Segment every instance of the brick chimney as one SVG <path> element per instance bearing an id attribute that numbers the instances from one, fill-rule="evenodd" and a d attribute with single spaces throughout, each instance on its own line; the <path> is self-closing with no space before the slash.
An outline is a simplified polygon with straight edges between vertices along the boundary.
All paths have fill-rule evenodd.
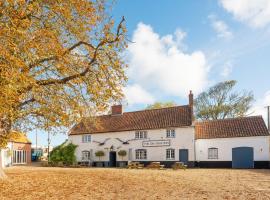
<path id="1" fill-rule="evenodd" d="M 192 90 L 190 90 L 189 97 L 189 105 L 191 109 L 192 119 L 193 122 L 194 120 L 194 115 L 193 111 L 194 103 L 194 99 L 193 95 Z"/>
<path id="2" fill-rule="evenodd" d="M 122 105 L 113 105 L 111 108 L 112 115 L 122 115 L 123 111 L 122 113 Z"/>

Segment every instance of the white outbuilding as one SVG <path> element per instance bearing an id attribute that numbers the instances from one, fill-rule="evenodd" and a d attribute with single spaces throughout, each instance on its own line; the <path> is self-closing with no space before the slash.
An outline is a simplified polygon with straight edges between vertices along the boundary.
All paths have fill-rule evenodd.
<path id="1" fill-rule="evenodd" d="M 270 154 L 270 138 L 269 133 L 262 117 L 260 116 L 253 116 L 249 117 L 246 117 L 230 119 L 217 120 L 198 122 L 195 123 L 195 136 L 196 140 L 195 144 L 196 150 L 196 161 L 200 167 L 222 167 L 245 168 L 269 168 Z"/>

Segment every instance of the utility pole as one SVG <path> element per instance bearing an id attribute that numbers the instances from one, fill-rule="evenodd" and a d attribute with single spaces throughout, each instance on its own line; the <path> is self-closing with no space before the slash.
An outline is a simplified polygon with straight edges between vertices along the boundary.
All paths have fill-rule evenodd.
<path id="1" fill-rule="evenodd" d="M 50 161 L 50 133 L 48 129 L 48 164 Z"/>
<path id="2" fill-rule="evenodd" d="M 37 128 L 36 131 L 36 154 L 37 152 L 37 147 L 38 143 L 37 145 L 38 138 L 37 133 Z"/>
<path id="3" fill-rule="evenodd" d="M 270 106 L 266 106 L 267 110 L 267 116 L 268 128 L 269 133 L 270 131 Z"/>
<path id="4" fill-rule="evenodd" d="M 50 138 L 50 130 L 48 125 L 48 121 L 46 121 L 46 126 L 48 134 L 48 140 L 47 138 L 48 142 L 48 148 L 47 150 L 48 156 L 47 155 L 48 163 L 50 162 L 50 141 L 51 143 Z"/>

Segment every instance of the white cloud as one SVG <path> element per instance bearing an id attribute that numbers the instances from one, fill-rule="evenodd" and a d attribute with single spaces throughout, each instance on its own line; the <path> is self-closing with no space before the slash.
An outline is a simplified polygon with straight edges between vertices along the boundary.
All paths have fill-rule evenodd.
<path id="1" fill-rule="evenodd" d="M 207 79 L 208 68 L 205 56 L 202 51 L 197 51 L 189 53 L 184 53 L 183 40 L 187 34 L 179 29 L 173 34 L 166 35 L 162 37 L 153 31 L 151 26 L 139 23 L 133 35 L 132 41 L 134 42 L 128 48 L 128 56 L 129 68 L 128 75 L 130 80 L 135 83 L 141 85 L 149 91 L 160 94 L 186 97 L 189 90 L 193 90 L 196 93 L 202 91 L 207 84 L 208 80 Z"/>
<path id="2" fill-rule="evenodd" d="M 226 78 L 231 74 L 233 69 L 233 65 L 231 61 L 228 61 L 224 64 L 223 69 L 221 73 L 221 76 L 225 78 Z"/>
<path id="3" fill-rule="evenodd" d="M 229 27 L 224 21 L 217 19 L 218 18 L 214 15 L 209 15 L 209 18 L 211 22 L 211 25 L 216 32 L 217 33 L 217 37 L 221 38 L 230 39 L 233 37 L 233 33 L 231 32 Z"/>
<path id="4" fill-rule="evenodd" d="M 247 23 L 253 27 L 257 28 L 258 27 L 263 27 L 269 24 L 270 22 L 270 1 L 268 0 L 220 0 L 221 5 L 229 12 L 232 13 L 235 18 L 240 21 Z"/>
<path id="5" fill-rule="evenodd" d="M 257 101 L 251 110 L 252 114 L 255 115 L 262 115 L 265 121 L 267 121 L 267 111 L 266 106 L 269 106 L 270 104 L 270 90 L 266 92 L 262 98 L 257 100 Z"/>
<path id="6" fill-rule="evenodd" d="M 154 97 L 141 87 L 140 85 L 135 84 L 133 85 L 129 85 L 123 89 L 124 94 L 127 101 L 129 105 L 140 104 L 150 104 L 154 103 L 155 100 Z"/>

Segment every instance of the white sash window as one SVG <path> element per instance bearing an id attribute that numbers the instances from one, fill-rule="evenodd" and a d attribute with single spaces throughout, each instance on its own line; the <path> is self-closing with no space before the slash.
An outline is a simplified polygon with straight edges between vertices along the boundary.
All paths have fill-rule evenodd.
<path id="1" fill-rule="evenodd" d="M 147 159 L 147 150 L 145 149 L 137 149 L 135 152 L 136 159 Z"/>
<path id="2" fill-rule="evenodd" d="M 171 159 L 175 159 L 175 149 L 166 149 L 166 159 L 170 160 Z"/>
<path id="3" fill-rule="evenodd" d="M 218 148 L 208 148 L 208 159 L 218 159 Z"/>

